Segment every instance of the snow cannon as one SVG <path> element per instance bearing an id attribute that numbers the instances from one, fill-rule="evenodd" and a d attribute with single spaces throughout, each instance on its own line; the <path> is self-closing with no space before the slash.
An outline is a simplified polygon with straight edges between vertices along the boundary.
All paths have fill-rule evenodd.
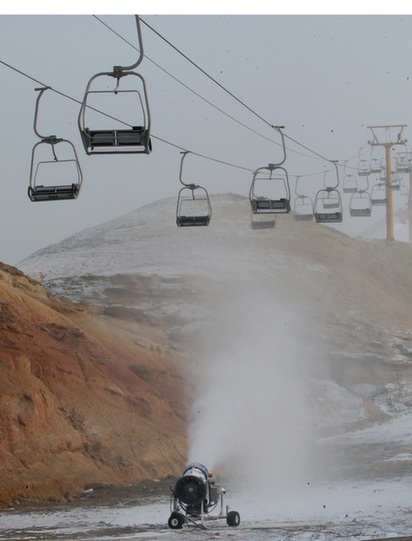
<path id="1" fill-rule="evenodd" d="M 240 525 L 240 514 L 236 511 L 229 511 L 229 506 L 224 507 L 223 499 L 226 492 L 224 488 L 214 482 L 213 476 L 203 464 L 193 462 L 187 466 L 182 475 L 176 482 L 171 498 L 171 514 L 168 522 L 168 526 L 173 529 L 180 529 L 185 525 L 193 525 L 205 529 L 205 520 L 226 519 L 227 524 L 234 527 Z M 220 513 L 214 516 L 211 514 L 218 505 L 220 501 Z"/>
<path id="2" fill-rule="evenodd" d="M 195 506 L 200 504 L 208 497 L 208 482 L 211 475 L 206 467 L 199 463 L 193 463 L 188 465 L 184 472 L 182 477 L 177 481 L 174 489 L 177 499 L 184 504 L 189 505 L 193 505 Z"/>

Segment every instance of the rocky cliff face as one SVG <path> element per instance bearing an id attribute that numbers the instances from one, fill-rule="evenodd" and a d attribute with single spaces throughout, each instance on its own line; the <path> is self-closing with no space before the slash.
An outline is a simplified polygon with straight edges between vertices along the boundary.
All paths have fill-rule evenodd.
<path id="1" fill-rule="evenodd" d="M 87 305 L 74 305 L 46 293 L 39 283 L 29 278 L 16 269 L 0 263 L 0 504 L 7 504 L 28 498 L 55 499 L 69 498 L 93 483 L 125 484 L 180 473 L 184 465 L 186 449 L 187 383 L 182 376 L 189 373 L 183 362 L 169 346 L 166 333 L 159 322 L 135 312 L 131 315 L 124 311 L 115 318 Z"/>

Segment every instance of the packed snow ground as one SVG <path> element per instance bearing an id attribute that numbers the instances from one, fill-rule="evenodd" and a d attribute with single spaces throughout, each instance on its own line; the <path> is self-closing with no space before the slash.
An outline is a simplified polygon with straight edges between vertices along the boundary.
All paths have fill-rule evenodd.
<path id="1" fill-rule="evenodd" d="M 169 497 L 149 496 L 143 501 L 114 501 L 110 505 L 98 507 L 93 504 L 81 505 L 81 500 L 72 504 L 53 505 L 48 509 L 31 510 L 9 509 L 0 512 L 0 540 L 81 539 L 151 540 L 174 539 L 181 535 L 183 539 L 208 539 L 217 537 L 236 539 L 240 541 L 271 540 L 331 541 L 343 538 L 347 540 L 368 540 L 412 536 L 412 503 L 411 494 L 412 472 L 412 453 L 404 452 L 389 458 L 403 464 L 402 475 L 395 476 L 383 467 L 377 478 L 373 468 L 365 468 L 364 475 L 357 476 L 352 473 L 323 481 L 312 478 L 300 486 L 289 490 L 267 489 L 261 491 L 257 488 L 227 490 L 224 503 L 241 514 L 241 525 L 236 528 L 228 527 L 224 519 L 206 522 L 207 531 L 184 525 L 183 530 L 169 530 L 167 523 L 170 513 Z M 406 410 L 392 417 L 388 422 L 344 435 L 324 438 L 322 442 L 332 453 L 336 445 L 341 447 L 350 446 L 354 457 L 361 455 L 368 446 L 374 445 L 383 450 L 389 445 L 400 450 L 411 448 L 412 411 Z M 384 467 L 385 459 L 382 452 L 382 462 Z"/>
<path id="2" fill-rule="evenodd" d="M 328 541 L 344 538 L 348 540 L 360 540 L 390 538 L 410 535 L 412 531 L 411 494 L 411 477 L 400 479 L 375 482 L 345 483 L 317 485 L 311 484 L 297 494 L 285 494 L 276 501 L 262 495 L 255 497 L 250 494 L 228 494 L 226 503 L 241 514 L 241 525 L 235 529 L 227 526 L 224 519 L 206 522 L 207 531 L 184 525 L 183 530 L 170 530 L 166 524 L 170 513 L 168 500 L 155 498 L 150 502 L 140 505 L 129 503 L 106 508 L 84 508 L 78 507 L 58 510 L 23 512 L 13 509 L 0 514 L 0 540 L 47 539 L 89 539 L 100 540 L 109 539 L 124 540 L 133 539 L 140 540 L 175 539 L 180 535 L 184 539 L 208 539 L 216 537 L 237 539 L 241 541 L 258 540 L 278 541 L 288 539 L 310 541 Z"/>

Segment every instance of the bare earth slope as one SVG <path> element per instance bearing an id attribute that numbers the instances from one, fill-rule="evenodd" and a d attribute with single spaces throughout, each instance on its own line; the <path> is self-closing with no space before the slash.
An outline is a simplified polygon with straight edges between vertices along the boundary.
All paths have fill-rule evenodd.
<path id="1" fill-rule="evenodd" d="M 186 392 L 187 386 L 182 379 L 183 363 L 168 349 L 164 329 L 151 318 L 128 320 L 125 314 L 112 325 L 112 318 L 99 315 L 97 310 L 87 306 L 77 306 L 49 295 L 39 284 L 12 267 L 0 265 L 0 505 L 27 498 L 48 499 L 70 498 L 90 484 L 105 483 L 120 485 L 179 473 L 183 467 L 186 448 L 185 431 L 187 403 Z M 140 335 L 146 336 L 146 342 L 135 343 L 131 338 Z"/>

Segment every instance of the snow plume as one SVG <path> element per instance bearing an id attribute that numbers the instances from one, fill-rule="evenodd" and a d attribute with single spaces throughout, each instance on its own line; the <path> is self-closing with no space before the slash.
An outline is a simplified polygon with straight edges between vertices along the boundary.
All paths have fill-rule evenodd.
<path id="1" fill-rule="evenodd" d="M 253 291 L 243 286 L 237 295 L 229 295 L 227 291 L 222 297 L 222 307 L 213 313 L 213 321 L 205 330 L 205 351 L 199 367 L 198 398 L 194 405 L 192 423 L 189 434 L 189 461 L 200 461 L 213 472 L 219 471 L 229 478 L 232 486 L 238 482 L 250 489 L 265 492 L 306 484 L 310 477 L 311 433 L 311 417 L 307 406 L 306 367 L 309 357 L 300 314 L 287 303 L 266 290 Z"/>

